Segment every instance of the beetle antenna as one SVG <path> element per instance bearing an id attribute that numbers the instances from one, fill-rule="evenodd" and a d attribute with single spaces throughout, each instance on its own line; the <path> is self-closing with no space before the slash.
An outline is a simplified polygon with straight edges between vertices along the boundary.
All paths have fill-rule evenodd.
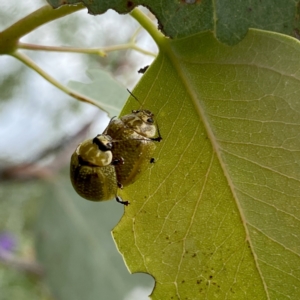
<path id="1" fill-rule="evenodd" d="M 132 97 L 137 100 L 140 105 L 142 106 L 142 104 L 134 94 L 128 89 L 127 90 Z"/>

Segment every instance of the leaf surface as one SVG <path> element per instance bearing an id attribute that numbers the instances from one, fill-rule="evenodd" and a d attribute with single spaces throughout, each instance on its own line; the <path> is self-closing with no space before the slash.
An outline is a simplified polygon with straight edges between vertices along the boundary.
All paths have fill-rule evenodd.
<path id="1" fill-rule="evenodd" d="M 300 165 L 300 91 L 299 87 L 300 71 L 300 48 L 297 40 L 276 34 L 251 30 L 243 41 L 234 47 L 229 47 L 219 42 L 208 32 L 175 41 L 165 40 L 158 57 L 144 75 L 134 93 L 143 103 L 142 107 L 154 111 L 163 139 L 157 146 L 154 156 L 156 160 L 137 182 L 123 190 L 122 197 L 130 202 L 121 221 L 113 231 L 114 238 L 131 272 L 147 272 L 155 278 L 156 285 L 151 299 L 298 299 L 300 295 Z M 137 106 L 133 99 L 123 110 L 123 115 Z"/>
<path id="2" fill-rule="evenodd" d="M 135 7 L 139 5 L 143 5 L 151 10 L 158 20 L 160 28 L 164 34 L 172 38 L 179 38 L 186 37 L 193 34 L 208 30 L 214 31 L 219 40 L 227 44 L 234 44 L 240 41 L 246 35 L 248 28 L 255 28 L 278 32 L 297 37 L 299 37 L 300 28 L 298 12 L 299 1 L 287 0 L 284 1 L 280 0 L 255 1 L 247 0 L 239 1 L 225 0 L 179 1 L 168 0 L 162 1 L 153 1 L 149 0 L 137 1 L 128 1 L 122 0 L 108 1 L 98 0 L 94 1 L 84 0 L 47 0 L 49 4 L 56 8 L 62 5 L 83 3 L 88 9 L 89 13 L 96 15 L 101 14 L 109 9 L 113 9 L 122 14 L 130 12 Z"/>

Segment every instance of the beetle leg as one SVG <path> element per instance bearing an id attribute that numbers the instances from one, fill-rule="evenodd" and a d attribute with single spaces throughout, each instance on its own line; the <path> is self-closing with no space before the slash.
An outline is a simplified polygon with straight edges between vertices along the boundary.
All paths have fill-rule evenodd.
<path id="1" fill-rule="evenodd" d="M 128 201 L 124 201 L 118 196 L 116 196 L 116 200 L 117 202 L 122 204 L 126 206 L 128 206 L 130 203 Z"/>
<path id="2" fill-rule="evenodd" d="M 160 133 L 159 127 L 157 123 L 156 124 L 158 133 L 158 137 L 154 138 L 150 138 L 150 140 L 159 142 L 163 139 Z"/>

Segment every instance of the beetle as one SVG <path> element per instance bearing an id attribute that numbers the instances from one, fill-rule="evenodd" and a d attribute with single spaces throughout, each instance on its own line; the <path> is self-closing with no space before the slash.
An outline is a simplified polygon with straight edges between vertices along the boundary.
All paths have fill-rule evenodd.
<path id="1" fill-rule="evenodd" d="M 114 160 L 118 186 L 121 188 L 135 182 L 139 177 L 148 167 L 150 162 L 154 161 L 152 155 L 156 147 L 155 142 L 159 142 L 163 139 L 160 134 L 158 126 L 154 123 L 154 114 L 148 110 L 133 110 L 132 113 L 123 116 L 119 118 L 113 118 L 103 133 L 112 137 L 113 141 L 113 145 L 111 149 L 115 162 Z"/>
<path id="2" fill-rule="evenodd" d="M 102 201 L 109 200 L 115 197 L 118 202 L 128 206 L 128 201 L 122 201 L 120 197 L 117 194 L 118 186 L 112 151 L 113 139 L 108 135 L 104 134 L 100 134 L 93 139 L 89 139 L 81 143 L 76 149 L 72 155 L 70 165 L 70 176 L 72 184 L 76 192 L 82 197 L 88 200 L 95 201 Z"/>

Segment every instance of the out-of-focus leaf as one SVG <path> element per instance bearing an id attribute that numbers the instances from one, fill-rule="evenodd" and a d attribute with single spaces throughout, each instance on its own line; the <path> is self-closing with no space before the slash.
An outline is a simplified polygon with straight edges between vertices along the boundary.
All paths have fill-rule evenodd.
<path id="1" fill-rule="evenodd" d="M 109 112 L 109 116 L 111 117 L 119 115 L 120 109 L 123 105 L 128 95 L 126 88 L 119 83 L 114 79 L 106 72 L 101 70 L 93 69 L 87 71 L 87 76 L 93 81 L 87 84 L 79 82 L 74 81 L 70 81 L 68 85 L 73 89 L 98 101 L 105 110 Z"/>
<path id="2" fill-rule="evenodd" d="M 0 300 L 14 299 L 23 300 L 49 300 L 47 291 L 38 280 L 37 274 L 33 272 L 35 267 L 33 247 L 33 225 L 36 215 L 36 209 L 41 191 L 43 187 L 42 182 L 26 182 L 26 184 L 22 184 L 18 182 L 1 182 L 0 187 L 0 233 L 1 237 L 0 246 Z"/>
<path id="3" fill-rule="evenodd" d="M 177 38 L 186 37 L 193 34 L 208 30 L 214 31 L 219 40 L 228 44 L 234 44 L 241 40 L 246 34 L 249 28 L 254 28 L 268 30 L 282 33 L 298 37 L 300 28 L 298 13 L 298 1 L 288 0 L 284 1 L 280 0 L 275 0 L 257 1 L 245 0 L 241 1 L 223 0 L 211 1 L 213 0 L 175 1 L 172 0 L 158 1 L 145 0 L 141 1 L 128 1 L 124 0 L 114 1 L 108 1 L 98 0 L 94 1 L 84 0 L 47 0 L 49 4 L 56 8 L 62 5 L 69 4 L 83 3 L 88 9 L 90 14 L 101 14 L 109 9 L 113 9 L 120 13 L 128 13 L 135 7 L 139 5 L 147 6 L 157 18 L 160 28 L 166 35 L 172 38 Z"/>
<path id="4" fill-rule="evenodd" d="M 45 269 L 46 281 L 56 299 L 65 300 L 88 300 L 103 299 L 108 300 L 123 299 L 128 292 L 136 286 L 143 285 L 150 285 L 152 280 L 149 276 L 141 274 L 135 276 L 131 276 L 124 265 L 122 258 L 118 252 L 112 239 L 110 231 L 120 218 L 124 207 L 115 201 L 98 203 L 87 201 L 76 195 L 69 182 L 59 177 L 55 183 L 49 185 L 49 189 L 44 196 L 44 203 L 37 224 L 37 235 L 36 246 L 38 258 Z"/>
<path id="5" fill-rule="evenodd" d="M 156 160 L 138 181 L 124 189 L 123 198 L 130 201 L 124 216 L 113 232 L 114 238 L 131 272 L 147 272 L 157 280 L 151 299 L 300 299 L 300 108 L 300 44 L 297 40 L 281 35 L 251 30 L 243 41 L 234 47 L 228 47 L 217 41 L 211 33 L 204 33 L 176 41 L 164 40 L 159 56 L 146 72 L 134 93 L 143 103 L 143 107 L 154 111 L 163 139 L 153 154 Z M 133 99 L 123 112 L 128 113 L 137 103 Z"/>
<path id="6" fill-rule="evenodd" d="M 0 78 L 0 87 L 1 93 L 0 98 L 0 102 L 10 100 L 14 93 L 17 87 L 19 88 L 20 84 L 21 84 L 24 68 L 20 68 L 17 73 L 8 74 L 2 78 Z"/>

